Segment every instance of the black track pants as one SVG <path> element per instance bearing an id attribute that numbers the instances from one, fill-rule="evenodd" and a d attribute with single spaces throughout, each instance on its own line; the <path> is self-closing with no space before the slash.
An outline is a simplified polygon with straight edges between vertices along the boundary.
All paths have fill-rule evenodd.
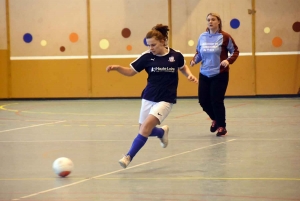
<path id="1" fill-rule="evenodd" d="M 226 127 L 226 114 L 225 110 L 224 101 L 226 91 L 229 79 L 229 74 L 228 72 L 224 72 L 217 75 L 213 77 L 209 78 L 205 76 L 200 73 L 199 78 L 198 96 L 199 102 L 204 111 L 207 113 L 212 120 L 216 120 L 218 126 L 221 127 Z"/>

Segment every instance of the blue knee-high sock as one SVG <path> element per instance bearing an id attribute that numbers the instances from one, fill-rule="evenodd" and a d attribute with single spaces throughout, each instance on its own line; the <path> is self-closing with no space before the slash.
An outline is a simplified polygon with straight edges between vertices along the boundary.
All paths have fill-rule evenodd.
<path id="1" fill-rule="evenodd" d="M 132 161 L 133 158 L 137 153 L 144 145 L 146 142 L 148 138 L 143 136 L 140 134 L 138 134 L 136 138 L 135 138 L 129 151 L 127 154 L 128 155 L 130 155 Z"/>
<path id="2" fill-rule="evenodd" d="M 164 134 L 164 130 L 161 128 L 154 127 L 150 135 L 151 136 L 157 136 L 158 138 L 162 138 Z"/>

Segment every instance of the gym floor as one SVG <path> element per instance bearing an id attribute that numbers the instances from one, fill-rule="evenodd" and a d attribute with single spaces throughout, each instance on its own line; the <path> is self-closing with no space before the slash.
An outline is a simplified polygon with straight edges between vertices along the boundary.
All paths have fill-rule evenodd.
<path id="1" fill-rule="evenodd" d="M 179 99 L 169 115 L 162 125 L 168 124 L 170 128 L 168 148 L 162 149 L 157 138 L 150 138 L 126 169 L 122 168 L 117 161 L 126 154 L 138 132 L 138 119 L 141 100 L 137 99 L 91 99 L 67 100 L 0 100 L 0 201 L 17 200 L 52 201 L 112 200 L 129 201 L 153 200 L 174 201 L 231 201 L 300 200 L 300 97 L 289 98 L 225 98 L 228 134 L 223 137 L 217 137 L 209 131 L 211 121 L 200 107 L 196 99 Z M 67 178 L 61 178 L 54 173 L 52 164 L 58 157 L 69 157 L 75 165 L 73 172 Z"/>

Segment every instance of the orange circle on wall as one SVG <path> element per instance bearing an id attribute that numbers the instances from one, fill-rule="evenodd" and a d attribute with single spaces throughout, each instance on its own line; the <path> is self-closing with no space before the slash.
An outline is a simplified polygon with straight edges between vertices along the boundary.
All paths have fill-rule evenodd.
<path id="1" fill-rule="evenodd" d="M 79 38 L 77 33 L 71 33 L 69 36 L 70 41 L 73 42 L 73 43 L 78 41 L 78 37 Z"/>
<path id="2" fill-rule="evenodd" d="M 127 45 L 126 49 L 129 51 L 133 50 L 132 49 L 132 46 L 131 45 Z"/>
<path id="3" fill-rule="evenodd" d="M 272 41 L 273 46 L 276 47 L 280 47 L 282 44 L 282 39 L 279 37 L 275 37 Z"/>

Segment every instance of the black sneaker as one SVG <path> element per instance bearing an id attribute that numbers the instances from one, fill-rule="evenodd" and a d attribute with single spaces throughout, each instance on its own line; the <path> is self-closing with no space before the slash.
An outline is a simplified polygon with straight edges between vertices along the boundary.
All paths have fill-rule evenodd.
<path id="1" fill-rule="evenodd" d="M 218 128 L 218 127 L 215 120 L 214 121 L 213 119 L 212 124 L 210 128 L 210 131 L 213 132 L 215 132 Z"/>
<path id="2" fill-rule="evenodd" d="M 220 127 L 219 126 L 218 131 L 216 135 L 218 137 L 223 136 L 227 134 L 227 132 L 226 128 L 222 127 Z"/>

